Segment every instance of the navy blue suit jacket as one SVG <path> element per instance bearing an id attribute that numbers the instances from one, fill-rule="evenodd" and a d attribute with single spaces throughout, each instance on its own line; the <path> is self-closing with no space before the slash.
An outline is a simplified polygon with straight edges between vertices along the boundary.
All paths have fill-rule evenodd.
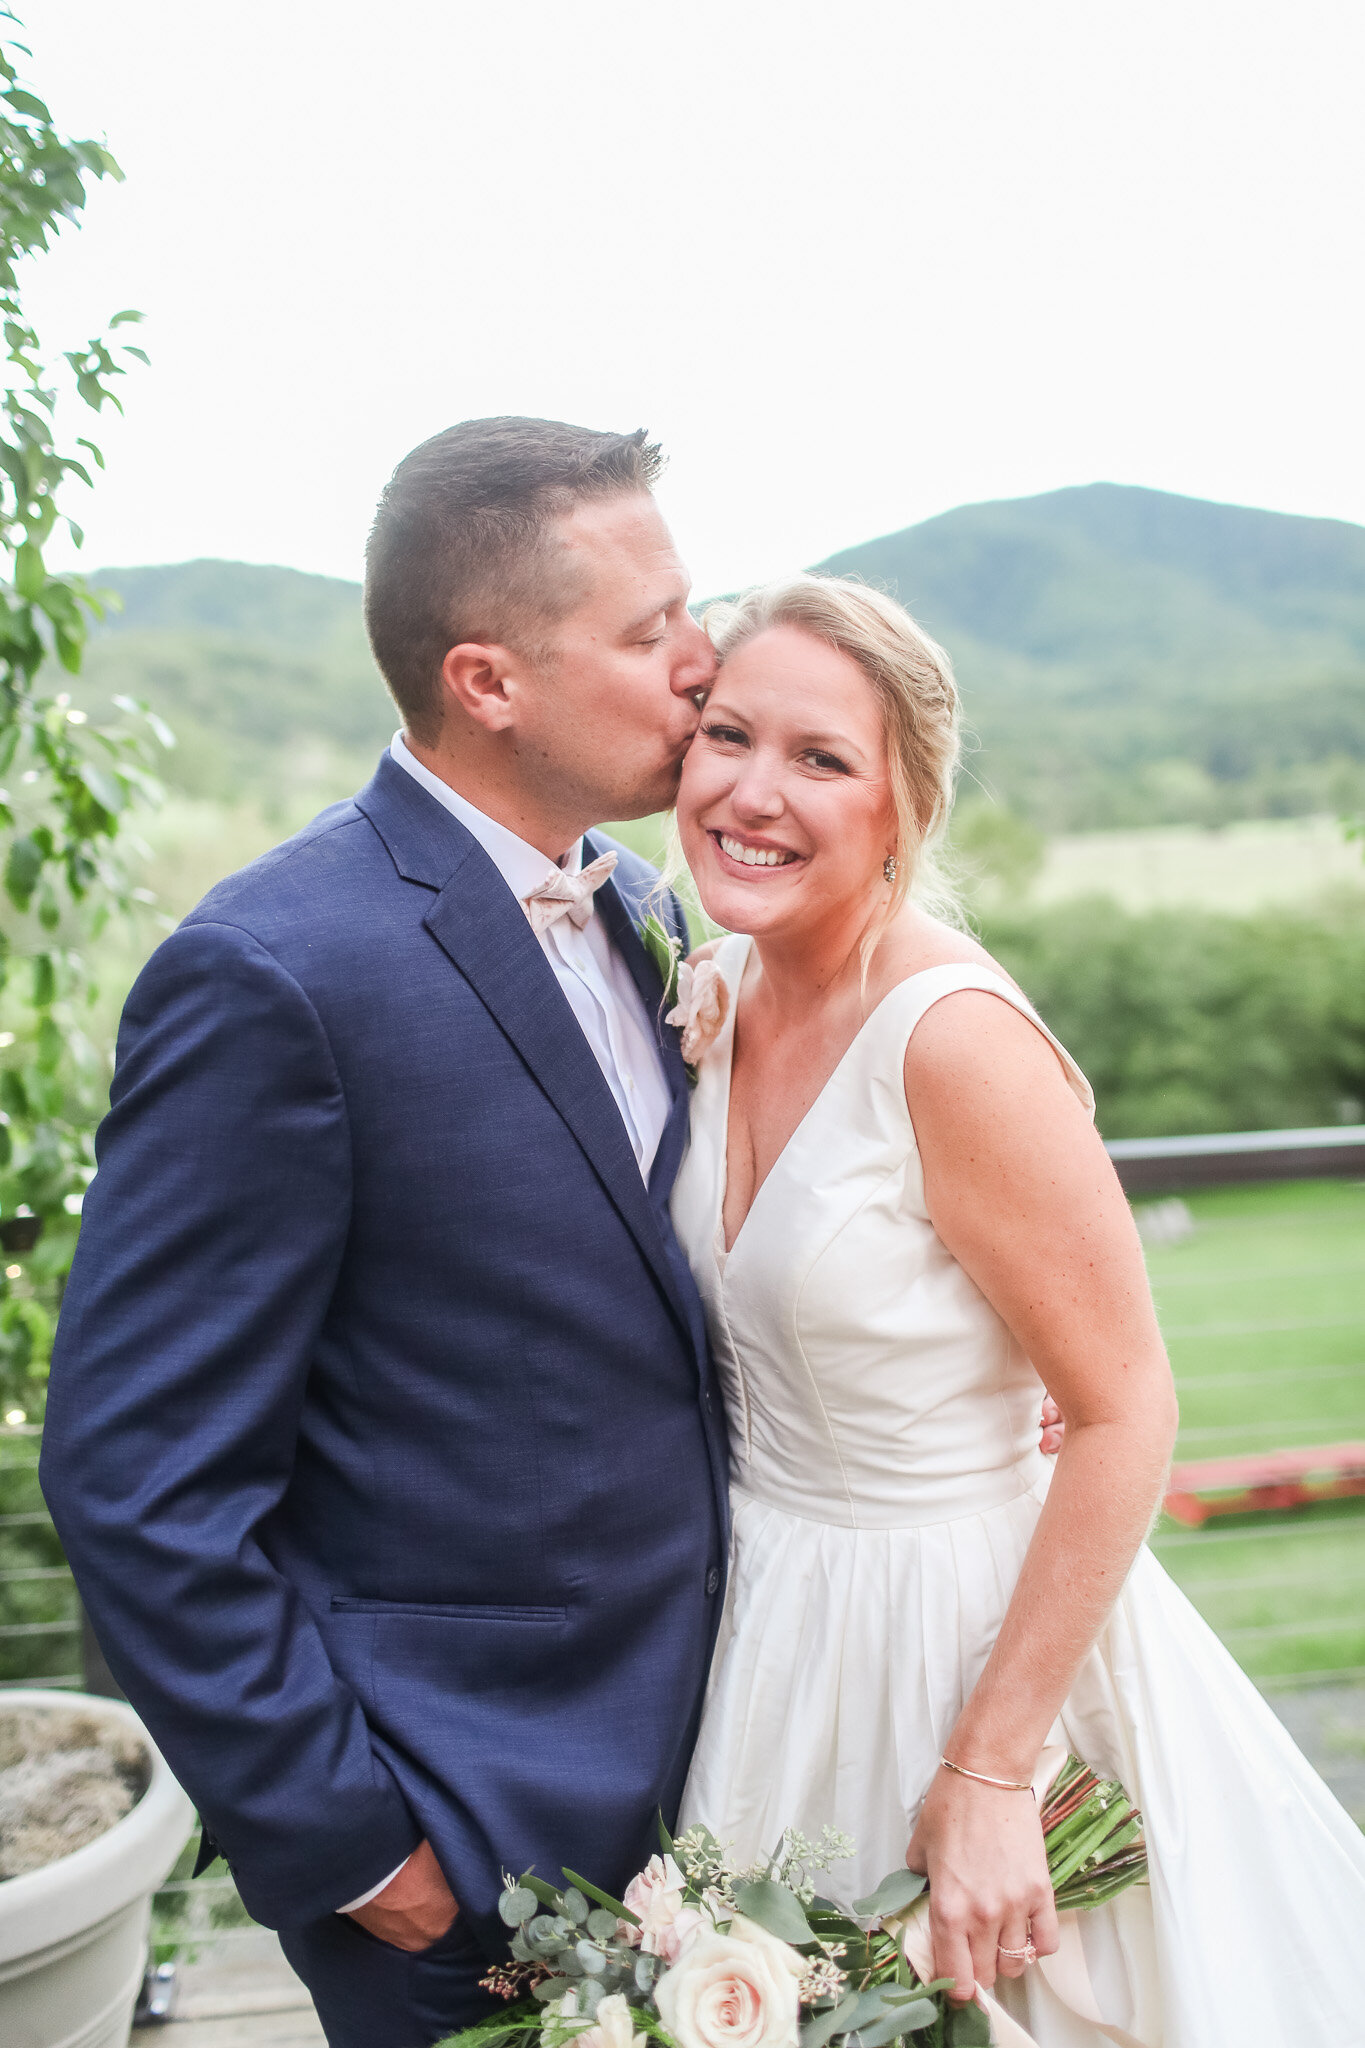
<path id="1" fill-rule="evenodd" d="M 426 1835 L 474 1929 L 493 1948 L 500 1872 L 573 1866 L 619 1886 L 649 1853 L 654 1809 L 674 1807 L 685 1775 L 716 1618 L 725 1542 L 723 1421 L 698 1301 L 665 1207 L 685 1138 L 688 1091 L 674 1031 L 659 1027 L 674 1106 L 646 1189 L 609 1089 L 521 909 L 472 835 L 386 756 L 366 790 L 214 890 L 149 961 L 127 1002 L 111 1099 L 55 1348 L 41 1472 L 49 1504 L 109 1664 L 196 1803 L 258 1920 L 303 1926 L 377 1883 Z M 597 903 L 654 1016 L 662 985 L 634 930 L 658 877 L 626 849 Z"/>

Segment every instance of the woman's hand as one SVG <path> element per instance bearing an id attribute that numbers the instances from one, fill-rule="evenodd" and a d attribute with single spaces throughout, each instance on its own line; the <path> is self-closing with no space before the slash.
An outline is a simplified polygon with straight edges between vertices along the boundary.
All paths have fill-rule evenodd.
<path id="1" fill-rule="evenodd" d="M 1032 1793 L 987 1786 L 940 1768 L 931 1784 L 905 1857 L 908 1866 L 929 1878 L 929 1922 L 936 1977 L 954 1977 L 956 1999 L 971 1999 L 976 1984 L 989 1990 L 997 1975 L 1018 1977 L 1027 1966 L 1023 1959 L 1001 1956 L 1000 1949 L 1023 1950 L 1030 1941 L 1041 1956 L 1057 1948 L 1058 1925 L 1039 1816 Z"/>

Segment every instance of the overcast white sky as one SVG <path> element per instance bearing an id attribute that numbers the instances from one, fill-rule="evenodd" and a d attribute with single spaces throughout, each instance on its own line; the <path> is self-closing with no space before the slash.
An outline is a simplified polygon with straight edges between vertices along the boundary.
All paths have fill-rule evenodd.
<path id="1" fill-rule="evenodd" d="M 370 8 L 349 0 L 15 0 L 35 55 L 29 75 L 69 132 L 104 134 L 128 173 L 34 280 L 33 300 L 53 341 L 70 343 L 124 304 L 144 308 L 153 368 L 127 380 L 128 423 L 107 436 L 111 466 L 85 516 L 89 566 L 221 555 L 357 576 L 374 496 L 406 448 L 459 417 L 512 411 L 656 431 L 672 456 L 664 500 L 701 590 L 733 586 L 965 502 L 1106 479 L 1365 522 L 1365 416 L 1362 409 L 1365 9 L 1352 0 L 758 0 L 392 0 Z"/>

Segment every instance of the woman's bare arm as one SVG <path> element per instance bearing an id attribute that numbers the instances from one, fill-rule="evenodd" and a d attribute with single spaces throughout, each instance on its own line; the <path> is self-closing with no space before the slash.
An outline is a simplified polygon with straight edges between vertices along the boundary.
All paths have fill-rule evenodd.
<path id="1" fill-rule="evenodd" d="M 906 1057 L 907 1098 L 922 1158 L 929 1211 L 939 1236 L 1024 1346 L 1065 1417 L 1066 1436 L 1049 1494 L 993 1652 L 952 1733 L 945 1755 L 975 1771 L 1013 1782 L 1027 1781 L 1076 1671 L 1111 1609 L 1159 1501 L 1176 1426 L 1176 1400 L 1131 1216 L 1102 1145 L 1043 1035 L 1008 1004 L 984 992 L 963 991 L 936 1004 L 913 1035 Z M 931 1874 L 937 1968 L 993 1982 L 997 1945 L 1023 1947 L 1031 1918 L 1038 1947 L 1054 1946 L 1055 1926 L 1033 1801 L 940 1771 L 933 1783 L 911 1846 L 911 1861 Z"/>

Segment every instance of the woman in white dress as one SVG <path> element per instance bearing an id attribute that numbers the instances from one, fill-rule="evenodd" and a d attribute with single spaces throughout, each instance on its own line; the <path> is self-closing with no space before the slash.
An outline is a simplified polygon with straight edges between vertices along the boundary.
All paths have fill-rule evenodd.
<path id="1" fill-rule="evenodd" d="M 674 1219 L 703 1293 L 732 1428 L 734 1523 L 731 1581 L 682 1820 L 703 1820 L 745 1860 L 769 1851 L 784 1827 L 845 1829 L 857 1852 L 829 1881 L 845 1900 L 863 1894 L 903 1858 L 930 1877 L 934 1963 L 964 1994 L 986 1986 L 1040 2048 L 1282 2048 L 1365 2043 L 1365 1842 L 1234 1663 L 1144 1547 L 1172 1449 L 1177 1407 L 1131 1217 L 1093 1125 L 1089 1086 L 1016 986 L 972 939 L 922 908 L 922 883 L 951 801 L 958 712 L 948 659 L 891 600 L 853 583 L 806 577 L 740 601 L 716 635 L 724 661 L 683 774 L 678 813 L 685 853 L 709 915 L 733 934 L 711 950 L 729 998 L 723 1025 L 702 1053 Z M 1059 1740 L 1126 1787 L 1145 1814 L 1151 1883 L 1057 1928 L 1031 1781 L 1043 1747 Z M 1067 1422 L 1056 1471 L 1038 1450 L 1037 1415 L 1044 1382 Z"/>

